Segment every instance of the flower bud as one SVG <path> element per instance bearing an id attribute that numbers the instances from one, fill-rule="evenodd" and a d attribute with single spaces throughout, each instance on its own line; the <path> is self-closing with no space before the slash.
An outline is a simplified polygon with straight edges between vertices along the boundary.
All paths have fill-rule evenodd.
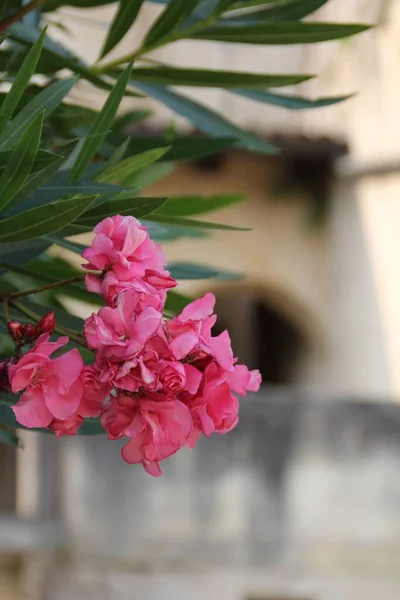
<path id="1" fill-rule="evenodd" d="M 35 340 L 38 336 L 36 332 L 36 327 L 29 323 L 25 325 L 24 330 L 24 336 L 26 341 L 29 342 Z"/>
<path id="2" fill-rule="evenodd" d="M 8 325 L 8 330 L 10 335 L 13 340 L 13 341 L 17 343 L 22 341 L 24 337 L 24 328 L 21 323 L 17 322 L 9 322 Z"/>
<path id="3" fill-rule="evenodd" d="M 36 326 L 36 335 L 38 336 L 44 333 L 49 333 L 49 334 L 53 333 L 55 326 L 55 318 L 54 311 L 52 311 L 46 315 L 40 320 Z"/>

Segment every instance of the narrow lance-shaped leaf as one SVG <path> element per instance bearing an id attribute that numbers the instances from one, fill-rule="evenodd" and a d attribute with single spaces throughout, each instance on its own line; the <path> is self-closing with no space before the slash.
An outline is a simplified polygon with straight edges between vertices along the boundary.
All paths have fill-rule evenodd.
<path id="1" fill-rule="evenodd" d="M 19 70 L 9 91 L 6 96 L 0 110 L 0 132 L 5 125 L 12 116 L 28 84 L 35 70 L 42 48 L 45 33 L 45 29 L 30 50 Z"/>
<path id="2" fill-rule="evenodd" d="M 78 78 L 74 78 L 58 81 L 52 84 L 39 93 L 36 97 L 27 104 L 0 134 L 0 150 L 5 150 L 13 147 L 22 134 L 32 121 L 39 115 L 44 112 L 45 119 L 62 101 L 72 88 Z"/>
<path id="3" fill-rule="evenodd" d="M 0 444 L 2 444 L 10 446 L 19 446 L 20 442 L 18 436 L 14 433 L 0 424 Z"/>
<path id="4" fill-rule="evenodd" d="M 163 206 L 155 212 L 157 213 L 161 213 L 166 216 L 188 216 L 197 215 L 212 211 L 218 210 L 225 207 L 245 200 L 246 196 L 241 194 L 222 194 L 209 197 L 197 196 L 176 196 L 169 197 Z"/>
<path id="5" fill-rule="evenodd" d="M 131 73 L 131 65 L 129 65 L 120 76 L 113 89 L 110 93 L 102 109 L 97 116 L 76 159 L 73 167 L 71 171 L 71 180 L 76 180 L 81 176 L 91 161 L 93 156 L 99 148 L 101 142 L 108 132 L 125 92 L 126 87 Z"/>
<path id="6" fill-rule="evenodd" d="M 130 140 L 130 138 L 127 138 L 113 153 L 107 161 L 106 164 L 106 169 L 107 169 L 115 165 L 121 161 L 126 153 L 127 150 L 129 146 Z"/>
<path id="7" fill-rule="evenodd" d="M 171 1 L 154 24 L 148 33 L 143 43 L 143 49 L 153 46 L 161 40 L 166 38 L 176 32 L 181 24 L 192 11 L 198 3 L 198 0 L 171 0 Z"/>
<path id="8" fill-rule="evenodd" d="M 240 231 L 248 231 L 252 229 L 246 228 L 238 227 L 217 223 L 208 222 L 189 219 L 182 217 L 172 217 L 165 215 L 160 214 L 152 214 L 147 217 L 147 220 L 154 222 L 164 224 L 162 223 L 189 228 L 195 228 L 207 230 L 217 230 Z"/>
<path id="9" fill-rule="evenodd" d="M 328 2 L 328 0 L 279 0 L 272 3 L 268 6 L 261 5 L 260 10 L 243 14 L 232 16 L 225 23 L 247 24 L 258 21 L 277 20 L 284 21 L 301 19 L 311 14 Z"/>
<path id="10" fill-rule="evenodd" d="M 295 21 L 273 22 L 268 21 L 249 25 L 214 26 L 189 35 L 191 38 L 223 42 L 268 45 L 307 44 L 339 39 L 355 35 L 369 29 L 369 25 L 309 22 Z"/>
<path id="11" fill-rule="evenodd" d="M 46 234 L 55 232 L 65 227 L 71 223 L 93 203 L 95 196 L 90 197 L 70 199 L 47 205 L 43 207 L 35 208 L 6 219 L 0 220 L 0 239 L 1 243 L 6 243 L 23 241 L 39 237 Z"/>
<path id="12" fill-rule="evenodd" d="M 205 87 L 232 88 L 244 87 L 245 88 L 254 88 L 277 87 L 293 85 L 312 79 L 313 75 L 260 74 L 256 73 L 208 70 L 204 69 L 188 69 L 164 66 L 155 68 L 137 68 L 132 70 L 132 80 L 153 83 L 159 85 L 167 85 Z"/>
<path id="13" fill-rule="evenodd" d="M 204 265 L 193 263 L 179 262 L 181 263 L 175 263 L 169 264 L 168 269 L 172 277 L 178 280 L 199 280 L 213 278 L 228 280 L 237 279 L 241 277 L 242 274 L 226 270 L 218 269 Z"/>
<path id="14" fill-rule="evenodd" d="M 276 153 L 277 149 L 254 135 L 241 129 L 227 120 L 217 113 L 194 101 L 167 88 L 150 84 L 136 83 L 136 87 L 157 99 L 176 112 L 188 119 L 199 129 L 212 136 L 232 138 L 236 138 L 237 142 L 236 145 L 257 152 L 269 154 Z"/>
<path id="15" fill-rule="evenodd" d="M 150 198 L 146 197 L 141 197 L 137 198 L 116 198 L 113 200 L 105 202 L 99 206 L 87 211 L 76 223 L 92 227 L 105 218 L 116 214 L 133 216 L 137 218 L 141 218 L 148 215 L 161 208 L 165 202 L 167 198 L 159 197 Z"/>
<path id="16" fill-rule="evenodd" d="M 272 93 L 267 91 L 257 90 L 249 90 L 240 89 L 236 90 L 233 90 L 234 93 L 252 100 L 288 109 L 295 110 L 309 109 L 326 107 L 340 103 L 352 97 L 354 94 L 332 97 L 322 97 L 314 100 L 299 96 L 290 96 Z"/>
<path id="17" fill-rule="evenodd" d="M 144 1 L 145 0 L 120 0 L 118 10 L 114 19 L 109 29 L 108 35 L 106 39 L 100 55 L 100 59 L 107 54 L 117 45 L 129 30 L 135 20 Z"/>
<path id="18" fill-rule="evenodd" d="M 40 188 L 53 177 L 53 176 L 59 169 L 63 163 L 64 159 L 63 157 L 57 158 L 43 169 L 32 174 L 28 177 L 24 184 L 15 195 L 9 203 L 7 207 L 8 211 L 16 206 L 21 202 L 26 199 Z"/>
<path id="19" fill-rule="evenodd" d="M 129 186 L 126 182 L 129 177 L 129 181 L 132 175 L 142 170 L 162 157 L 169 149 L 169 147 L 162 148 L 156 148 L 137 155 L 131 156 L 125 159 L 119 163 L 110 167 L 97 176 L 96 180 L 105 183 L 123 183 Z"/>
<path id="20" fill-rule="evenodd" d="M 21 137 L 12 154 L 10 160 L 3 173 L 0 179 L 0 212 L 4 209 L 24 184 L 30 172 L 39 148 L 43 123 L 43 112 L 31 123 Z"/>

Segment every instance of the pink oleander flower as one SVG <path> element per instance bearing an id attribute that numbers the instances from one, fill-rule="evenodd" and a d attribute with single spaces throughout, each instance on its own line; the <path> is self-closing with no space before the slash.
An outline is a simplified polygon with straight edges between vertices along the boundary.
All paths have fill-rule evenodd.
<path id="1" fill-rule="evenodd" d="M 195 352 L 200 355 L 202 351 L 208 352 L 211 338 L 211 330 L 216 320 L 216 316 L 212 314 L 215 304 L 215 296 L 209 293 L 186 306 L 180 315 L 165 324 L 165 334 L 167 338 L 170 349 L 175 359 L 181 360 Z"/>
<path id="2" fill-rule="evenodd" d="M 55 342 L 49 342 L 49 334 L 43 334 L 39 338 L 33 348 L 22 357 L 17 363 L 10 366 L 9 375 L 12 392 L 17 393 L 24 390 L 17 404 L 12 407 L 16 418 L 19 423 L 29 428 L 48 427 L 54 419 L 64 421 L 69 419 L 76 414 L 83 395 L 83 384 L 81 378 L 83 367 L 83 362 L 77 348 L 55 358 L 50 358 L 50 355 L 68 343 L 68 337 L 61 337 Z"/>
<path id="3" fill-rule="evenodd" d="M 131 464 L 142 464 L 146 471 L 153 476 L 159 476 L 163 473 L 158 462 L 173 455 L 188 442 L 192 428 L 192 419 L 189 409 L 181 402 L 172 396 L 149 395 L 148 397 L 137 397 L 119 392 L 117 396 L 113 398 L 110 407 L 102 416 L 102 424 L 107 431 L 111 439 L 117 439 L 125 436 L 131 438 L 122 450 L 122 456 L 125 461 Z"/>
<path id="4" fill-rule="evenodd" d="M 85 278 L 85 284 L 88 291 L 102 295 L 105 300 L 107 305 L 114 307 L 119 294 L 131 290 L 137 294 L 138 302 L 136 309 L 138 313 L 147 306 L 151 306 L 161 312 L 164 307 L 166 299 L 166 290 L 174 287 L 177 285 L 176 281 L 169 276 L 166 270 L 163 275 L 160 274 L 158 284 L 160 280 L 164 283 L 164 287 L 155 287 L 148 281 L 154 281 L 154 277 L 147 277 L 147 270 L 144 277 L 140 278 L 134 278 L 130 280 L 120 280 L 116 275 L 114 271 L 107 271 L 102 279 L 96 275 L 92 274 L 87 274 Z"/>
<path id="5" fill-rule="evenodd" d="M 81 375 L 81 379 L 83 386 L 83 393 L 77 412 L 80 417 L 89 418 L 99 417 L 104 408 L 104 404 L 111 391 L 112 387 L 109 383 L 102 382 L 100 378 L 100 374 L 96 368 L 96 365 L 85 365 Z"/>
<path id="6" fill-rule="evenodd" d="M 166 260 L 161 248 L 150 239 L 145 227 L 141 226 L 140 222 L 131 216 L 116 215 L 102 220 L 94 229 L 95 235 L 91 247 L 84 250 L 82 256 L 90 263 L 83 266 L 88 269 L 103 271 L 113 270 L 120 281 L 127 281 L 135 277 L 144 277 L 146 269 L 158 271 L 162 271 Z"/>
<path id="7" fill-rule="evenodd" d="M 99 351 L 100 360 L 112 358 L 125 359 L 131 358 L 144 348 L 145 344 L 159 329 L 163 315 L 150 306 L 145 308 L 142 312 L 136 314 L 138 299 L 137 295 L 132 289 L 119 295 L 117 301 L 116 308 L 105 307 L 96 314 L 92 314 L 85 322 L 84 331 L 88 346 L 91 349 Z"/>

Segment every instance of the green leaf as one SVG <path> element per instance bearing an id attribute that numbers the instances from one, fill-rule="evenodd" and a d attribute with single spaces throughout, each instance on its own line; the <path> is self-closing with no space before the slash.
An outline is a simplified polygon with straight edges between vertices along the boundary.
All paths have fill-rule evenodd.
<path id="1" fill-rule="evenodd" d="M 247 24 L 258 21 L 277 20 L 284 21 L 301 19 L 311 14 L 328 2 L 328 0 L 278 0 L 274 2 L 270 2 L 271 6 L 264 6 L 264 3 L 260 3 L 261 9 L 257 11 L 247 13 L 232 17 L 228 19 L 229 23 L 240 23 Z"/>
<path id="2" fill-rule="evenodd" d="M 45 251 L 51 244 L 41 239 L 34 239 L 28 242 L 12 243 L 6 243 L 4 244 L 0 243 L 0 260 L 11 264 L 22 265 L 27 263 L 31 260 Z"/>
<path id="3" fill-rule="evenodd" d="M 113 186 L 106 184 L 81 180 L 72 184 L 67 182 L 68 171 L 60 171 L 47 183 L 20 204 L 11 214 L 17 213 L 40 206 L 44 206 L 68 196 L 85 195 L 83 196 L 96 195 L 97 197 L 96 203 L 117 195 L 126 189 L 120 186 Z M 65 174 L 65 179 L 60 177 Z"/>
<path id="4" fill-rule="evenodd" d="M 219 272 L 218 270 L 213 268 L 189 263 L 176 263 L 168 265 L 168 269 L 171 275 L 174 279 L 181 280 L 192 280 L 213 278 L 218 276 Z"/>
<path id="5" fill-rule="evenodd" d="M 117 164 L 110 167 L 97 176 L 96 180 L 103 183 L 121 183 L 125 185 L 130 185 L 135 180 L 132 180 L 132 175 L 134 175 L 139 171 L 141 171 L 151 164 L 155 162 L 167 152 L 170 148 L 169 145 L 168 147 L 152 149 L 137 155 L 131 156 L 122 161 Z"/>
<path id="6" fill-rule="evenodd" d="M 197 196 L 198 195 L 189 196 L 175 196 L 169 197 L 163 205 L 161 209 L 157 210 L 155 214 L 162 213 L 163 215 L 176 216 L 189 216 L 202 214 L 208 212 L 217 210 L 242 201 L 247 197 L 241 194 L 222 194 L 209 197 Z"/>
<path id="7" fill-rule="evenodd" d="M 126 198 L 122 199 L 116 198 L 110 201 L 105 202 L 91 210 L 86 212 L 76 223 L 88 226 L 95 226 L 102 220 L 107 217 L 117 214 L 124 215 L 130 215 L 139 218 L 143 217 L 152 213 L 157 209 L 163 206 L 167 198 L 160 198 L 156 197 L 152 198 L 141 197 L 137 198 Z"/>
<path id="8" fill-rule="evenodd" d="M 16 117 L 5 128 L 0 135 L 0 149 L 5 150 L 13 147 L 27 127 L 35 120 L 37 116 L 43 113 L 45 119 L 62 101 L 72 88 L 78 78 L 74 77 L 72 78 L 58 81 L 47 87 L 42 91 L 20 111 Z"/>
<path id="9" fill-rule="evenodd" d="M 96 152 L 102 141 L 108 132 L 125 92 L 126 87 L 131 73 L 131 65 L 129 65 L 120 76 L 113 89 L 109 95 L 102 109 L 98 114 L 80 151 L 71 172 L 71 180 L 76 180 L 81 176 L 91 161 L 93 156 Z"/>
<path id="10" fill-rule="evenodd" d="M 20 441 L 17 435 L 11 431 L 10 431 L 3 426 L 0 425 L 0 444 L 2 444 L 10 446 L 17 447 L 20 445 Z"/>
<path id="11" fill-rule="evenodd" d="M 161 85 L 188 86 L 203 87 L 236 88 L 240 87 L 249 88 L 255 88 L 276 87 L 294 85 L 312 79 L 312 75 L 259 74 L 246 72 L 222 71 L 199 69 L 188 69 L 164 66 L 155 68 L 137 68 L 132 70 L 132 80 L 136 81 Z"/>
<path id="12" fill-rule="evenodd" d="M 36 157 L 32 168 L 32 172 L 38 171 L 44 168 L 50 164 L 59 157 L 59 155 L 43 150 L 39 150 Z M 13 150 L 0 151 L 0 172 L 7 166 L 13 153 Z"/>
<path id="13" fill-rule="evenodd" d="M 93 203 L 95 196 L 66 200 L 33 209 L 0 221 L 0 238 L 2 243 L 17 242 L 39 237 L 48 233 L 52 233 L 61 229 L 71 223 Z"/>
<path id="14" fill-rule="evenodd" d="M 117 45 L 129 30 L 135 20 L 144 1 L 145 0 L 119 0 L 119 8 L 113 21 L 109 28 L 107 37 L 100 55 L 100 59 L 107 54 Z"/>
<path id="15" fill-rule="evenodd" d="M 83 251 L 88 247 L 84 244 L 80 244 L 77 242 L 72 242 L 69 240 L 67 240 L 60 236 L 56 234 L 46 235 L 45 234 L 44 239 L 61 248 L 65 248 L 65 250 L 69 250 L 77 254 L 81 255 Z"/>
<path id="16" fill-rule="evenodd" d="M 178 314 L 183 311 L 186 306 L 193 301 L 193 298 L 184 295 L 173 291 L 168 291 L 167 298 L 165 306 L 165 311 L 174 314 Z"/>
<path id="17" fill-rule="evenodd" d="M 151 214 L 147 219 L 147 220 L 158 223 L 162 223 L 189 228 L 193 227 L 194 228 L 209 230 L 218 230 L 241 231 L 248 231 L 252 229 L 246 228 L 238 227 L 217 223 L 208 222 L 204 221 L 200 221 L 189 219 L 182 217 L 176 217 L 160 214 Z"/>
<path id="18" fill-rule="evenodd" d="M 130 138 L 128 138 L 115 150 L 107 161 L 105 167 L 107 169 L 115 165 L 121 161 L 126 153 L 127 150 L 129 146 L 130 140 Z"/>
<path id="19" fill-rule="evenodd" d="M 159 161 L 191 160 L 209 155 L 217 154 L 230 147 L 237 141 L 233 138 L 221 138 L 199 137 L 189 136 L 191 137 L 175 138 L 169 142 L 165 137 L 161 137 L 140 139 L 135 137 L 130 143 L 129 154 L 137 154 L 155 148 L 165 147 L 170 143 L 170 150 L 160 157 Z"/>
<path id="20" fill-rule="evenodd" d="M 233 90 L 234 93 L 250 99 L 256 101 L 292 110 L 300 110 L 326 107 L 340 103 L 354 96 L 352 94 L 333 97 L 326 97 L 318 98 L 314 100 L 298 96 L 289 96 L 271 93 L 266 91 L 236 89 L 238 90 Z"/>
<path id="21" fill-rule="evenodd" d="M 45 29 L 30 50 L 18 72 L 10 89 L 0 109 L 0 132 L 12 116 L 19 103 L 30 80 L 35 71 L 36 66 L 41 52 L 45 33 Z"/>
<path id="22" fill-rule="evenodd" d="M 167 88 L 150 84 L 136 83 L 136 87 L 153 97 L 162 102 L 171 109 L 183 116 L 193 123 L 197 128 L 212 136 L 220 137 L 235 138 L 237 141 L 236 145 L 259 153 L 272 154 L 276 153 L 277 149 L 273 146 L 265 142 L 256 136 L 236 126 L 217 113 L 194 101 Z"/>
<path id="23" fill-rule="evenodd" d="M 153 25 L 144 40 L 142 48 L 145 49 L 154 46 L 159 42 L 170 36 L 178 30 L 180 26 L 189 15 L 198 3 L 198 0 L 172 0 Z"/>
<path id="24" fill-rule="evenodd" d="M 30 172 L 37 154 L 41 137 L 43 122 L 43 113 L 36 117 L 36 119 L 30 123 L 18 142 L 0 179 L 0 213 L 8 204 L 18 192 L 24 184 Z"/>
<path id="25" fill-rule="evenodd" d="M 168 269 L 170 272 L 172 277 L 178 280 L 197 280 L 215 278 L 226 280 L 238 279 L 243 276 L 238 273 L 230 271 L 217 269 L 203 265 L 200 265 L 192 263 L 181 262 L 179 263 L 173 263 L 168 265 Z"/>
<path id="26" fill-rule="evenodd" d="M 84 420 L 84 421 L 78 432 L 78 435 L 98 435 L 106 433 L 102 425 L 99 418 L 89 418 Z"/>
<path id="27" fill-rule="evenodd" d="M 162 162 L 164 163 L 155 163 L 151 165 L 145 169 L 137 173 L 134 177 L 135 186 L 136 186 L 138 190 L 144 189 L 169 174 L 174 171 L 174 164 L 172 163 Z"/>
<path id="28" fill-rule="evenodd" d="M 266 22 L 247 25 L 214 26 L 190 35 L 191 38 L 223 42 L 268 45 L 308 44 L 344 38 L 355 35 L 370 29 L 369 25 L 330 23 L 292 21 L 276 22 Z"/>
<path id="29" fill-rule="evenodd" d="M 57 172 L 64 161 L 64 157 L 59 157 L 43 169 L 32 174 L 28 177 L 24 184 L 13 198 L 8 205 L 8 210 L 14 207 L 22 201 L 26 199 L 38 189 L 43 189 L 42 186 Z"/>

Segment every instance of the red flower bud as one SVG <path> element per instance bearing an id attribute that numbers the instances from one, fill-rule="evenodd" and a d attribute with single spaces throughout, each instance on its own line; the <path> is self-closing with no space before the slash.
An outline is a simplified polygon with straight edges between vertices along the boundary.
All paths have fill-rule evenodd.
<path id="1" fill-rule="evenodd" d="M 38 337 L 36 331 L 36 327 L 29 323 L 25 325 L 24 330 L 25 338 L 27 342 L 35 340 Z"/>
<path id="2" fill-rule="evenodd" d="M 24 328 L 21 323 L 17 322 L 9 322 L 8 325 L 8 330 L 10 335 L 13 340 L 13 341 L 17 343 L 22 341 L 24 337 Z"/>
<path id="3" fill-rule="evenodd" d="M 36 326 L 36 333 L 38 336 L 44 333 L 50 333 L 50 334 L 54 331 L 55 325 L 55 319 L 54 310 L 46 315 L 40 320 Z"/>

